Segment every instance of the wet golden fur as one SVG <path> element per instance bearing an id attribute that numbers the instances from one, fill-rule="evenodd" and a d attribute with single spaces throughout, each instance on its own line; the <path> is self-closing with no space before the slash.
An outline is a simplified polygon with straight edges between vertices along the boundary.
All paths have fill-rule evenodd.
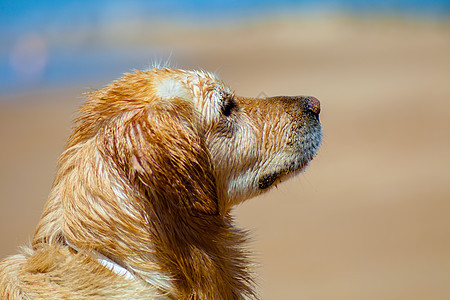
<path id="1" fill-rule="evenodd" d="M 278 97 L 259 99 L 238 97 L 215 76 L 206 72 L 156 68 L 147 71 L 136 71 L 89 95 L 89 101 L 82 107 L 74 130 L 61 157 L 52 189 L 30 247 L 0 263 L 0 299 L 7 299 L 232 299 L 255 298 L 248 254 L 244 247 L 245 233 L 234 227 L 230 212 L 232 206 L 261 193 L 283 180 L 300 172 L 314 156 L 320 143 L 319 102 L 313 97 Z M 104 258 L 125 269 L 132 278 L 119 274 L 103 264 Z"/>

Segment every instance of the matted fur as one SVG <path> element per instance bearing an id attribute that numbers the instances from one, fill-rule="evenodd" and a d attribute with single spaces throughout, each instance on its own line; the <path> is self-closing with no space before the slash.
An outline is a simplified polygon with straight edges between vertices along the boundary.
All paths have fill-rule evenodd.
<path id="1" fill-rule="evenodd" d="M 52 189 L 34 236 L 31 248 L 25 248 L 21 254 L 8 258 L 0 264 L 0 299 L 229 299 L 256 298 L 245 244 L 246 234 L 234 227 L 230 212 L 232 206 L 261 193 L 283 180 L 300 172 L 314 156 L 320 144 L 319 102 L 313 97 L 278 97 L 255 99 L 238 97 L 215 76 L 207 72 L 156 68 L 130 73 L 101 90 L 90 93 L 88 102 L 82 107 L 73 132 L 61 157 Z M 132 278 L 121 275 L 102 264 L 102 256 L 124 269 Z"/>

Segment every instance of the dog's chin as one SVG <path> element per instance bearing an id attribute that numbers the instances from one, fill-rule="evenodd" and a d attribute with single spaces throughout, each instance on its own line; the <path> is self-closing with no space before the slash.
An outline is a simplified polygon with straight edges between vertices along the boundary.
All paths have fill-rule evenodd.
<path id="1" fill-rule="evenodd" d="M 309 160 L 295 167 L 291 167 L 278 171 L 261 176 L 258 182 L 258 188 L 261 190 L 265 190 L 273 186 L 276 186 L 281 183 L 301 173 L 305 170 L 308 165 L 310 160 Z"/>

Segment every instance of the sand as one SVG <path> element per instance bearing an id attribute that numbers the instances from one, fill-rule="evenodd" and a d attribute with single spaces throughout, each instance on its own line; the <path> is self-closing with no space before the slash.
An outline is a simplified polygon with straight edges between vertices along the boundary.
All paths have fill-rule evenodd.
<path id="1" fill-rule="evenodd" d="M 255 251 L 255 260 L 261 265 L 256 270 L 260 294 L 263 299 L 450 299 L 450 24 L 444 22 L 383 19 L 360 20 L 348 18 L 336 18 L 313 20 L 296 20 L 292 18 L 221 28 L 197 29 L 171 29 L 141 40 L 142 44 L 154 43 L 173 52 L 172 60 L 182 67 L 199 67 L 216 72 L 242 96 L 308 94 L 321 99 L 324 138 L 321 150 L 306 172 L 262 196 L 249 201 L 235 209 L 238 226 L 252 229 L 253 242 L 248 246 Z M 85 87 L 72 86 L 61 88 L 2 96 L 0 107 L 0 135 L 3 143 L 0 149 L 0 259 L 13 253 L 31 237 L 50 188 L 58 156 L 69 133 L 74 110 L 80 105 Z M 102 87 L 93 83 L 92 88 Z"/>

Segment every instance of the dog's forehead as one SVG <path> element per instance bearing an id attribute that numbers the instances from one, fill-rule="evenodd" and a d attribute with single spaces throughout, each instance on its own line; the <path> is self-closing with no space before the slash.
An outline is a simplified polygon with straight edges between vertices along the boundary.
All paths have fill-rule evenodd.
<path id="1" fill-rule="evenodd" d="M 185 85 L 177 78 L 168 77 L 163 79 L 156 83 L 156 93 L 160 98 L 165 99 L 175 99 L 173 98 L 189 99 L 191 96 L 191 94 Z"/>

